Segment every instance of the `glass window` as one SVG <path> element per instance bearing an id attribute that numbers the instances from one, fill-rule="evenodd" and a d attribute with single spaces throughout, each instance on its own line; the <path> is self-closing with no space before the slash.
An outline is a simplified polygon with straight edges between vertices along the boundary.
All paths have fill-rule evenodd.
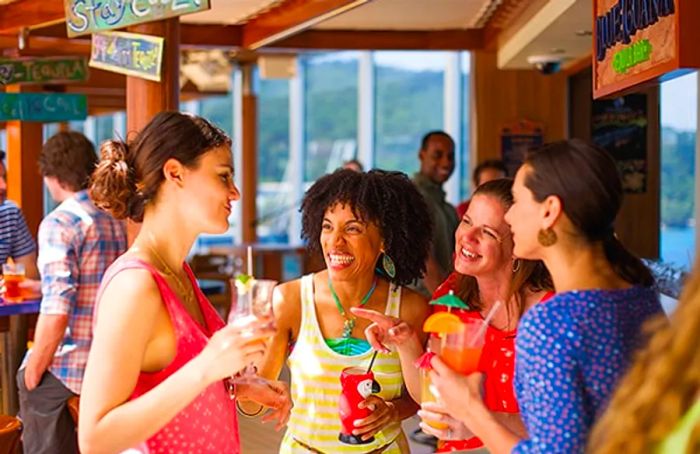
<path id="1" fill-rule="evenodd" d="M 462 68 L 461 69 L 461 83 L 462 81 L 461 93 L 462 97 L 461 102 L 461 140 L 459 141 L 461 146 L 461 168 L 459 169 L 460 181 L 460 199 L 463 200 L 469 198 L 471 191 L 470 152 L 470 89 L 471 81 L 470 76 L 471 61 L 469 52 L 462 52 L 461 59 Z"/>
<path id="2" fill-rule="evenodd" d="M 256 82 L 258 97 L 258 153 L 257 157 L 258 171 L 257 216 L 257 234 L 260 242 L 288 243 L 288 214 L 291 209 L 288 205 L 287 194 L 285 190 L 285 172 L 289 162 L 289 80 L 283 79 L 274 79 L 262 80 L 256 70 Z"/>
<path id="3" fill-rule="evenodd" d="M 199 102 L 199 114 L 226 132 L 231 138 L 233 135 L 233 97 L 232 90 L 229 94 L 221 96 L 212 96 L 204 98 Z"/>
<path id="4" fill-rule="evenodd" d="M 696 226 L 695 211 L 695 148 L 697 128 L 698 94 L 697 72 L 663 83 L 661 87 L 661 112 L 662 142 L 661 161 L 661 223 L 660 255 L 663 261 L 690 269 L 695 257 L 695 230 Z"/>
<path id="5" fill-rule="evenodd" d="M 311 54 L 302 59 L 305 69 L 305 134 L 306 138 L 305 151 L 305 181 L 311 182 L 341 166 L 343 162 L 357 157 L 358 79 L 358 52 L 337 52 L 335 53 Z"/>
<path id="6" fill-rule="evenodd" d="M 446 52 L 405 52 L 375 52 L 375 161 L 376 167 L 389 170 L 400 170 L 410 175 L 418 170 L 418 152 L 422 136 L 429 131 L 443 128 L 444 69 L 446 65 Z"/>

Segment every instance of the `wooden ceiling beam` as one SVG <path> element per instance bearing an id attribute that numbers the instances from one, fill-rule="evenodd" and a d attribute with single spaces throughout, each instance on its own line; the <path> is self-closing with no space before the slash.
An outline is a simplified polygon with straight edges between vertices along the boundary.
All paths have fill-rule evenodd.
<path id="1" fill-rule="evenodd" d="M 481 49 L 484 44 L 483 30 L 478 29 L 462 30 L 408 31 L 379 31 L 357 30 L 310 30 L 276 42 L 262 50 L 287 49 L 309 50 L 313 49 L 334 50 L 472 50 Z"/>
<path id="2" fill-rule="evenodd" d="M 243 47 L 243 26 L 237 25 L 198 24 L 180 23 L 180 48 L 223 48 L 230 49 Z"/>
<path id="3" fill-rule="evenodd" d="M 243 26 L 243 47 L 254 50 L 299 33 L 314 26 L 314 25 L 369 2 L 370 0 L 286 0 L 277 6 L 253 18 Z"/>
<path id="4" fill-rule="evenodd" d="M 22 28 L 32 29 L 60 21 L 65 20 L 64 2 L 56 0 L 49 1 L 41 0 L 18 0 L 14 2 L 0 6 L 0 33 L 19 33 Z"/>

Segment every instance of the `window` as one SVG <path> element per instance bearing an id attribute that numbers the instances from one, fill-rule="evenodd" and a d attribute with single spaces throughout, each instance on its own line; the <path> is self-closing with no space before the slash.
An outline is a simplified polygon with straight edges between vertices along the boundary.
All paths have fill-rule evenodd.
<path id="1" fill-rule="evenodd" d="M 343 162 L 357 157 L 358 81 L 358 52 L 337 52 L 333 53 L 310 55 L 304 58 L 305 73 L 305 96 L 304 100 L 306 115 L 304 124 L 306 141 L 305 148 L 305 162 L 304 181 L 311 182 L 341 166 Z M 363 163 L 368 168 L 370 163 Z"/>
<path id="2" fill-rule="evenodd" d="M 695 258 L 696 203 L 695 198 L 695 168 L 698 98 L 698 88 L 697 73 L 693 73 L 661 84 L 661 125 L 662 129 L 661 174 L 661 231 L 660 248 L 662 260 L 689 270 Z"/>
<path id="3" fill-rule="evenodd" d="M 375 164 L 377 168 L 402 171 L 410 175 L 418 170 L 418 152 L 423 135 L 432 130 L 443 129 L 443 108 L 444 70 L 446 63 L 446 52 L 375 52 L 376 93 L 375 132 Z"/>

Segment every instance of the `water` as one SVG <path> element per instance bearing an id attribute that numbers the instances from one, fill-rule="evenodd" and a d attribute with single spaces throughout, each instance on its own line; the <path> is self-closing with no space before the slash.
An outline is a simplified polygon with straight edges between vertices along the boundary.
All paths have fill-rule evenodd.
<path id="1" fill-rule="evenodd" d="M 661 228 L 660 248 L 662 261 L 683 267 L 688 270 L 691 269 L 695 255 L 695 227 L 689 227 L 681 228 L 673 227 Z"/>

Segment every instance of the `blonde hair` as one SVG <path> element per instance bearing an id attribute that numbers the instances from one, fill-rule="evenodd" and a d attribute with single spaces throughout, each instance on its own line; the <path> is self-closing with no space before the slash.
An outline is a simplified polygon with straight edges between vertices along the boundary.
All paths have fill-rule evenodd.
<path id="1" fill-rule="evenodd" d="M 666 438 L 697 399 L 700 391 L 700 350 L 697 339 L 700 331 L 700 261 L 681 294 L 678 306 L 670 321 L 661 316 L 649 322 L 645 328 L 649 332 L 655 332 L 647 347 L 636 355 L 633 365 L 627 374 L 621 381 L 606 412 L 596 425 L 591 435 L 588 452 L 598 454 L 626 452 L 639 453 L 654 452 L 657 444 Z M 695 428 L 687 452 L 700 452 L 700 429 Z"/>

